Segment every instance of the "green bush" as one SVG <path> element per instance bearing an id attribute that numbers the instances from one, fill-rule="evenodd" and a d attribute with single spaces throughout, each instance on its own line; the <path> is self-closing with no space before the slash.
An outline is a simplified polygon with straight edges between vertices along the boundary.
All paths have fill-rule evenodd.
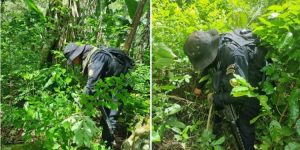
<path id="1" fill-rule="evenodd" d="M 230 149 L 231 141 L 231 137 L 229 132 L 224 133 L 225 140 L 221 137 L 216 137 L 204 128 L 207 124 L 208 112 L 208 105 L 206 97 L 195 97 L 193 93 L 196 83 L 205 80 L 209 81 L 202 90 L 205 96 L 212 92 L 211 85 L 211 79 L 208 75 L 199 80 L 199 71 L 195 73 L 183 51 L 183 44 L 190 33 L 197 30 L 204 30 L 217 29 L 220 33 L 229 31 L 235 28 L 250 28 L 260 37 L 262 45 L 269 49 L 266 59 L 270 62 L 262 71 L 266 74 L 267 78 L 263 85 L 263 90 L 267 94 L 263 95 L 258 95 L 250 92 L 252 88 L 258 88 L 256 87 L 246 86 L 247 90 L 241 91 L 241 88 L 236 88 L 233 92 L 234 95 L 245 94 L 259 97 L 264 109 L 260 115 L 254 121 L 257 128 L 257 142 L 256 147 L 259 149 L 297 149 L 299 145 L 299 67 L 299 40 L 299 0 L 283 1 L 267 1 L 221 0 L 186 0 L 169 1 L 152 0 L 153 14 L 153 69 L 154 67 L 153 76 L 153 131 L 154 147 L 159 148 L 163 148 L 166 146 L 172 146 L 184 148 L 212 148 L 212 143 L 218 143 L 217 148 Z M 167 115 L 163 113 L 171 108 L 177 110 L 175 114 Z"/>

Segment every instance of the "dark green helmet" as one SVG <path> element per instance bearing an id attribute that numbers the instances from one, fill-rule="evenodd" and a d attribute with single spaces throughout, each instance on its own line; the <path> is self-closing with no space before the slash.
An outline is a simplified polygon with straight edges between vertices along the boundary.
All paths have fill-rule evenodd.
<path id="1" fill-rule="evenodd" d="M 186 41 L 184 45 L 184 51 L 187 56 L 188 56 L 190 61 L 194 67 L 196 69 L 201 71 L 205 69 L 208 65 L 212 63 L 216 57 L 218 52 L 219 36 L 217 30 L 209 30 L 211 31 L 204 32 L 200 31 L 196 31 L 191 34 Z"/>

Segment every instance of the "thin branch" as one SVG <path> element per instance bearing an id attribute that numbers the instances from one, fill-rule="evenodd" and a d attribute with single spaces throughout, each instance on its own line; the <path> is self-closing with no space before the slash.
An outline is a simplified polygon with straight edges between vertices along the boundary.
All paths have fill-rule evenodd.
<path id="1" fill-rule="evenodd" d="M 184 98 L 173 95 L 167 95 L 169 98 L 174 99 L 178 101 L 182 101 L 186 103 L 196 103 L 194 102 L 193 102 Z"/>
<path id="2" fill-rule="evenodd" d="M 211 103 L 209 111 L 209 115 L 208 116 L 206 129 L 208 130 L 209 129 L 212 127 L 212 120 L 213 114 L 212 116 L 213 112 L 213 103 Z"/>
<path id="3" fill-rule="evenodd" d="M 279 122 L 280 124 L 282 122 L 283 118 L 284 118 L 286 113 L 288 109 L 288 105 L 287 104 L 283 112 L 280 117 Z"/>

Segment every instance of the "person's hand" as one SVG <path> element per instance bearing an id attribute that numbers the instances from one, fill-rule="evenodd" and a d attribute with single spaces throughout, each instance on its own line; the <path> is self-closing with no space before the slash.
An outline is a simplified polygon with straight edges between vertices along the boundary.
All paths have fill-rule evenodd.
<path id="1" fill-rule="evenodd" d="M 200 97 L 200 96 L 202 93 L 201 89 L 195 88 L 194 91 L 194 93 L 196 97 Z"/>

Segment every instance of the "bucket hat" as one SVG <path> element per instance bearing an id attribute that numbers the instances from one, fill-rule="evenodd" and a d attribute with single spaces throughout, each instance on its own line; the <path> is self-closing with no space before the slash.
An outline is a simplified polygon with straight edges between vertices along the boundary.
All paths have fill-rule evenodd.
<path id="1" fill-rule="evenodd" d="M 85 47 L 85 45 L 80 46 L 74 43 L 69 43 L 64 49 L 64 54 L 65 56 L 68 60 L 68 64 L 72 64 L 72 61 L 82 53 Z"/>
<path id="2" fill-rule="evenodd" d="M 188 57 L 194 68 L 201 71 L 205 69 L 208 65 L 212 63 L 216 57 L 218 52 L 219 36 L 217 30 L 211 30 L 206 32 L 200 31 L 196 31 L 191 34 L 186 41 L 184 45 L 184 52 Z"/>

